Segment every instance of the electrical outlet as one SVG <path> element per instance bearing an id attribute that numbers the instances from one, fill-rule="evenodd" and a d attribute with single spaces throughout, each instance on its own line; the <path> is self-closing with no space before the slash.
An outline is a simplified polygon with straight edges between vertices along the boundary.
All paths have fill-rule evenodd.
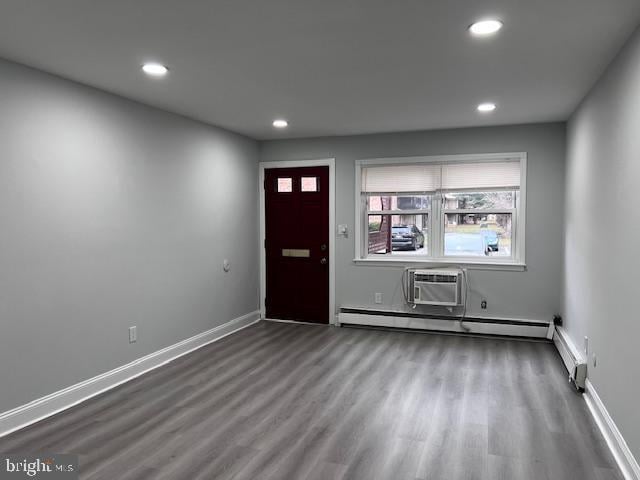
<path id="1" fill-rule="evenodd" d="M 136 343 L 137 341 L 137 326 L 133 326 L 129 327 L 129 343 Z"/>
<path id="2" fill-rule="evenodd" d="M 375 303 L 378 304 L 382 304 L 383 300 L 383 294 L 381 293 L 375 293 L 374 297 L 375 299 Z"/>
<path id="3" fill-rule="evenodd" d="M 487 309 L 487 302 L 486 300 L 482 300 L 481 303 L 481 308 L 483 309 Z"/>

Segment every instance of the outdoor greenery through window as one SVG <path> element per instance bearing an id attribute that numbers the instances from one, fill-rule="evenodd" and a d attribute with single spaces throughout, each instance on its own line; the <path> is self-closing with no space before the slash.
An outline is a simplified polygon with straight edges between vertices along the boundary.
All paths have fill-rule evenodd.
<path id="1" fill-rule="evenodd" d="M 472 260 L 486 263 L 510 261 L 521 262 L 518 239 L 524 232 L 523 220 L 519 214 L 522 198 L 524 155 L 501 158 L 480 156 L 480 160 L 421 162 L 417 159 L 405 164 L 360 163 L 360 185 L 362 212 L 361 251 L 363 257 L 372 258 L 396 257 L 414 259 L 457 261 Z"/>

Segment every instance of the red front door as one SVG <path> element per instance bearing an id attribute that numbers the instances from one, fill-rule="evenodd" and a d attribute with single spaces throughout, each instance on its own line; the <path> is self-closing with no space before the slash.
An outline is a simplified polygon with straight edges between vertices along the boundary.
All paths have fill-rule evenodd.
<path id="1" fill-rule="evenodd" d="M 329 167 L 301 167 L 297 168 L 265 169 L 266 290 L 266 318 L 293 320 L 328 324 L 329 313 Z"/>

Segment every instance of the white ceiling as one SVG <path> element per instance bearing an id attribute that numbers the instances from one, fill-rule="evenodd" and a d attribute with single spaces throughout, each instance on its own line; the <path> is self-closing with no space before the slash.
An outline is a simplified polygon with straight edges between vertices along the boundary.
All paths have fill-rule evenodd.
<path id="1" fill-rule="evenodd" d="M 0 56 L 146 103 L 261 139 L 382 132 L 563 120 L 567 118 L 640 21 L 639 0 L 166 0 L 0 0 Z M 475 19 L 494 15 L 504 20 L 505 28 L 493 39 L 472 38 L 465 29 Z M 138 68 L 146 60 L 157 60 L 170 66 L 170 75 L 162 80 L 147 78 Z M 500 108 L 491 115 L 477 115 L 474 107 L 482 101 L 495 101 Z M 291 125 L 286 131 L 275 131 L 270 124 L 276 116 L 288 119 Z"/>

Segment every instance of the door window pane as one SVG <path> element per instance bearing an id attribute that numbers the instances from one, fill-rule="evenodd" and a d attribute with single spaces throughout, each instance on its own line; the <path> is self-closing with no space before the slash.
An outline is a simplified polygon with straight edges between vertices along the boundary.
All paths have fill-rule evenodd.
<path id="1" fill-rule="evenodd" d="M 490 214 L 479 212 L 474 214 L 445 213 L 445 222 L 444 252 L 446 256 L 479 256 L 512 257 L 512 214 Z"/>
<path id="2" fill-rule="evenodd" d="M 317 177 L 302 177 L 301 180 L 301 191 L 304 192 L 317 192 L 318 190 L 318 186 Z"/>
<path id="3" fill-rule="evenodd" d="M 288 193 L 293 191 L 293 187 L 292 178 L 288 177 L 284 177 L 286 178 L 278 178 L 277 185 L 277 191 L 280 193 Z"/>

